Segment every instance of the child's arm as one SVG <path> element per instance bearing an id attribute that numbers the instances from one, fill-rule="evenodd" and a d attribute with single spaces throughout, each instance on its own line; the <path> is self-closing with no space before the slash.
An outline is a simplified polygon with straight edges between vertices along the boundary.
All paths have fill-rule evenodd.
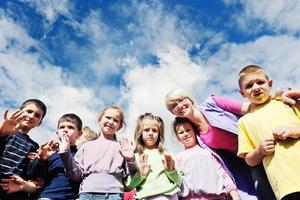
<path id="1" fill-rule="evenodd" d="M 23 111 L 19 110 L 18 110 L 15 112 L 9 117 L 8 116 L 8 111 L 10 110 L 6 110 L 3 115 L 3 120 L 0 124 L 0 137 L 12 134 L 21 129 L 22 129 L 21 123 Z"/>
<path id="2" fill-rule="evenodd" d="M 66 173 L 73 181 L 80 181 L 82 180 L 82 176 L 83 174 L 81 169 L 77 164 L 70 151 L 70 143 L 69 136 L 66 134 L 64 134 L 60 139 L 59 149 L 59 153 L 62 161 L 63 162 Z M 76 156 L 80 157 L 82 153 L 82 148 L 80 148 L 77 152 L 75 156 Z"/>
<path id="3" fill-rule="evenodd" d="M 267 139 L 263 141 L 262 141 L 260 145 L 256 147 L 253 151 L 250 152 L 245 155 L 245 160 L 247 164 L 251 166 L 255 166 L 259 164 L 265 156 L 271 154 L 275 152 L 275 144 L 274 139 Z"/>
<path id="4" fill-rule="evenodd" d="M 211 155 L 213 160 L 214 160 L 220 171 L 222 175 L 224 185 L 226 189 L 226 190 L 232 198 L 232 200 L 240 200 L 240 198 L 237 189 L 236 185 L 232 179 L 222 165 L 219 161 L 220 160 L 216 159 L 213 155 Z"/>
<path id="5" fill-rule="evenodd" d="M 148 164 L 148 157 L 146 154 L 142 154 L 144 155 L 141 155 L 140 160 L 139 171 L 134 174 L 134 176 L 128 176 L 127 180 L 125 182 L 125 190 L 128 191 L 133 190 L 131 189 L 135 188 L 143 183 L 146 179 L 151 169 L 151 165 Z"/>
<path id="6" fill-rule="evenodd" d="M 300 136 L 300 127 L 289 127 L 281 126 L 277 128 L 273 131 L 273 134 L 275 141 L 278 140 L 286 140 L 288 138 L 298 139 Z"/>
<path id="7" fill-rule="evenodd" d="M 179 186 L 181 186 L 182 182 L 182 177 L 180 173 L 179 174 L 175 168 L 175 162 L 171 155 L 165 153 L 164 155 L 164 159 L 162 161 L 164 165 L 166 174 L 169 179 L 173 182 L 177 184 Z"/>
<path id="8" fill-rule="evenodd" d="M 42 181 L 37 179 L 38 180 L 26 181 L 17 175 L 13 175 L 6 179 L 2 179 L 0 185 L 2 187 L 3 191 L 9 194 L 16 192 L 22 191 L 30 193 L 32 193 L 34 192 L 43 185 Z"/>

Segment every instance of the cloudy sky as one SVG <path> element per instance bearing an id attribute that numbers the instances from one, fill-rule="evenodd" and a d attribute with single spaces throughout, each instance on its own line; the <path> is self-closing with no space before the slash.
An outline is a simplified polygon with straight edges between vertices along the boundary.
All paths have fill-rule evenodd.
<path id="1" fill-rule="evenodd" d="M 119 138 L 126 136 L 132 138 L 138 115 L 151 112 L 162 117 L 166 124 L 167 148 L 176 151 L 179 147 L 171 134 L 170 123 L 174 117 L 167 110 L 164 105 L 164 97 L 168 91 L 179 88 L 186 90 L 200 103 L 210 94 L 217 94 L 243 100 L 238 94 L 237 75 L 240 69 L 249 64 L 257 64 L 263 66 L 274 81 L 274 89 L 285 86 L 300 88 L 300 1 L 296 0 L 255 0 L 163 0 L 144 1 L 136 0 L 78 0 L 74 1 L 60 0 L 12 0 L 0 2 L 0 110 L 1 114 L 7 108 L 14 110 L 27 98 L 39 98 L 47 104 L 48 112 L 42 126 L 30 133 L 31 137 L 40 143 L 56 138 L 55 131 L 57 120 L 62 114 L 70 112 L 77 113 L 87 125 L 98 131 L 96 119 L 99 112 L 104 106 L 112 104 L 121 106 L 125 112 L 127 128 L 119 134 Z"/>

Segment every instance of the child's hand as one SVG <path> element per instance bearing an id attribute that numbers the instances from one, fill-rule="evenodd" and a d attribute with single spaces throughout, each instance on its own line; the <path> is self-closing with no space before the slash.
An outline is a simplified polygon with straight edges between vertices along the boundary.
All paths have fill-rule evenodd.
<path id="1" fill-rule="evenodd" d="M 299 138 L 300 134 L 300 127 L 291 127 L 279 126 L 281 127 L 277 127 L 274 131 L 273 129 L 273 134 L 275 141 L 278 140 L 286 140 L 288 138 L 292 138 L 296 139 Z"/>
<path id="2" fill-rule="evenodd" d="M 162 161 L 164 165 L 166 171 L 171 171 L 175 170 L 175 163 L 171 155 L 169 154 L 164 154 L 164 159 Z"/>
<path id="3" fill-rule="evenodd" d="M 259 146 L 259 153 L 263 156 L 265 156 L 273 153 L 274 151 L 275 153 L 275 141 L 272 139 L 266 139 L 264 140 L 263 140 Z"/>
<path id="4" fill-rule="evenodd" d="M 123 157 L 128 161 L 133 162 L 135 161 L 134 152 L 134 148 L 132 142 L 131 142 L 126 138 L 119 142 L 120 144 L 120 152 Z"/>
<path id="5" fill-rule="evenodd" d="M 146 154 L 142 154 L 144 155 L 141 155 L 140 159 L 140 163 L 139 167 L 140 175 L 146 177 L 150 171 L 151 170 L 151 166 L 148 163 L 148 156 Z"/>
<path id="6" fill-rule="evenodd" d="M 59 139 L 60 139 L 59 146 L 59 152 L 64 153 L 62 152 L 67 152 L 70 148 L 70 140 L 68 134 L 64 133 Z"/>
<path id="7" fill-rule="evenodd" d="M 3 136 L 7 135 L 12 134 L 17 131 L 23 128 L 22 125 L 22 115 L 24 111 L 18 110 L 15 112 L 9 117 L 8 116 L 8 111 L 10 110 L 5 110 L 3 117 L 3 120 L 0 125 L 0 135 Z"/>
<path id="8" fill-rule="evenodd" d="M 24 180 L 20 177 L 16 175 L 13 175 L 8 178 L 4 179 L 1 179 L 0 187 L 1 186 L 3 190 L 3 191 L 9 194 L 16 192 L 22 191 L 24 187 L 24 185 L 26 181 Z"/>
<path id="9" fill-rule="evenodd" d="M 38 154 L 40 159 L 46 161 L 44 160 L 48 160 L 53 154 L 57 152 L 59 148 L 59 144 L 53 140 L 51 140 L 51 141 L 42 145 L 41 146 L 39 150 L 38 149 Z"/>
<path id="10" fill-rule="evenodd" d="M 38 153 L 36 152 L 29 152 L 27 156 L 28 159 L 30 160 L 34 160 L 34 159 L 39 157 Z"/>

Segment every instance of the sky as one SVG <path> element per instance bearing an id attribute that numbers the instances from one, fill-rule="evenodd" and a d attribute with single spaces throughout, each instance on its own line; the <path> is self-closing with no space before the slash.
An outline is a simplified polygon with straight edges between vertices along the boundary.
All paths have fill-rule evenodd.
<path id="1" fill-rule="evenodd" d="M 11 113 L 18 108 L 23 101 L 30 98 L 39 98 L 47 104 L 48 111 L 42 125 L 30 132 L 30 137 L 41 144 L 57 137 L 55 132 L 58 118 L 66 113 L 77 113 L 82 119 L 84 124 L 99 132 L 97 117 L 101 109 L 108 105 L 116 105 L 122 107 L 125 114 L 126 128 L 116 135 L 120 139 L 124 137 L 133 138 L 136 121 L 139 115 L 150 112 L 163 118 L 165 125 L 166 148 L 176 152 L 181 148 L 171 130 L 171 123 L 174 117 L 165 107 L 164 99 L 167 92 L 176 89 L 183 89 L 192 95 L 198 104 L 211 94 L 220 95 L 246 101 L 238 93 L 237 75 L 240 69 L 249 64 L 256 64 L 264 67 L 273 81 L 273 93 L 277 88 L 286 87 L 299 88 L 300 82 L 300 1 L 294 0 L 257 0 L 152 0 L 145 1 L 137 0 L 20 0 L 2 0 L 0 6 L 0 113 L 9 108 Z"/>

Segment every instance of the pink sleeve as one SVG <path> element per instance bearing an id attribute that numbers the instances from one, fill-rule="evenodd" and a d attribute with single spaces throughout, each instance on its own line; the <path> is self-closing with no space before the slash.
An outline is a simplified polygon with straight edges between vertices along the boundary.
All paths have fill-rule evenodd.
<path id="1" fill-rule="evenodd" d="M 232 190 L 237 189 L 236 185 L 232 179 L 224 168 L 216 158 L 212 155 L 212 159 L 216 162 L 216 164 L 218 167 L 221 173 L 223 179 L 224 185 L 225 188 L 228 193 Z"/>
<path id="2" fill-rule="evenodd" d="M 212 96 L 212 97 L 215 101 L 219 107 L 226 111 L 230 112 L 237 115 L 240 115 L 242 106 L 242 102 L 230 98 L 218 96 Z"/>

